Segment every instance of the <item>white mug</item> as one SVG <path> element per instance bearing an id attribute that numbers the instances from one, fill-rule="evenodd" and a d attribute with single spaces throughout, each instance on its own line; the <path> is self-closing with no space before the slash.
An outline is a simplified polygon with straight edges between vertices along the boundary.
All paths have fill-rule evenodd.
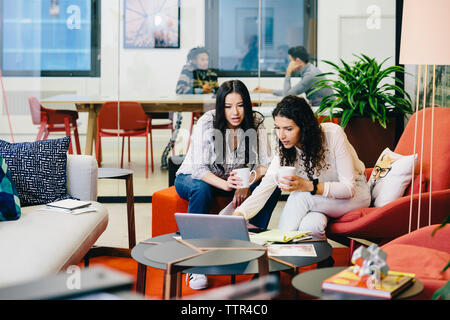
<path id="1" fill-rule="evenodd" d="M 256 178 L 257 175 L 255 170 L 251 170 L 251 172 L 249 168 L 241 168 L 237 169 L 232 170 L 235 172 L 235 176 L 239 177 L 242 181 L 241 180 L 242 185 L 238 187 L 240 188 L 248 188 L 251 184 L 255 182 Z M 250 177 L 254 172 L 254 177 L 250 182 Z"/>
<path id="2" fill-rule="evenodd" d="M 277 176 L 277 178 L 279 186 L 284 187 L 288 187 L 288 186 L 280 182 L 280 179 L 287 176 L 295 176 L 296 174 L 296 168 L 291 166 L 281 166 L 278 171 Z"/>

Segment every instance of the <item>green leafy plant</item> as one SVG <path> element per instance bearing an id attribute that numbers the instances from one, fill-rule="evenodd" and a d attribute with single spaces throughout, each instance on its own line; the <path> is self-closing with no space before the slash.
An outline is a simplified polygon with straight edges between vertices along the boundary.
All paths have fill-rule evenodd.
<path id="1" fill-rule="evenodd" d="M 395 77 L 395 72 L 405 73 L 404 68 L 400 66 L 392 66 L 382 69 L 383 65 L 389 58 L 380 63 L 374 59 L 362 54 L 361 56 L 353 55 L 358 59 L 352 63 L 347 63 L 341 59 L 342 67 L 330 61 L 325 60 L 323 61 L 333 67 L 334 72 L 330 72 L 321 74 L 322 77 L 333 75 L 336 79 L 322 79 L 316 82 L 312 93 L 323 88 L 331 88 L 335 92 L 329 96 L 323 98 L 316 113 L 322 115 L 326 116 L 325 120 L 337 117 L 341 117 L 341 125 L 344 129 L 351 117 L 367 117 L 379 123 L 384 129 L 390 115 L 396 113 L 407 114 L 413 112 L 410 95 L 392 81 L 402 84 L 402 81 Z"/>

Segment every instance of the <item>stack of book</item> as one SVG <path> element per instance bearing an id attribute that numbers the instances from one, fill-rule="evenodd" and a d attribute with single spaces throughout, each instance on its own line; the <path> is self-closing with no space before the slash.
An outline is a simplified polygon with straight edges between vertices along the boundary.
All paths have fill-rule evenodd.
<path id="1" fill-rule="evenodd" d="M 322 291 L 329 293 L 338 293 L 346 295 L 352 295 L 367 296 L 367 298 L 384 299 L 392 299 L 413 284 L 415 276 L 415 274 L 398 272 L 389 270 L 387 275 L 377 284 L 371 287 L 356 274 L 353 271 L 354 266 L 352 266 L 339 272 L 322 282 Z"/>
<path id="2" fill-rule="evenodd" d="M 90 201 L 83 201 L 71 199 L 62 200 L 46 204 L 46 206 L 40 209 L 46 211 L 61 212 L 74 214 L 78 214 L 96 211 L 98 210 L 92 205 Z"/>

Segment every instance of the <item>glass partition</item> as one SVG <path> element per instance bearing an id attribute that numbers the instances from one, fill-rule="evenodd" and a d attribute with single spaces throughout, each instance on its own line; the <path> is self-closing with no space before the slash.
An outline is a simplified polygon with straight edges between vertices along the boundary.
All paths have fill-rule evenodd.
<path id="1" fill-rule="evenodd" d="M 323 59 L 339 63 L 339 59 L 351 60 L 354 54 L 363 53 L 381 60 L 391 56 L 386 65 L 395 64 L 395 32 L 396 14 L 394 1 L 328 0 L 292 0 L 286 1 L 264 0 L 205 0 L 162 1 L 150 0 L 2 0 L 1 5 L 1 72 L 2 95 L 0 119 L 0 138 L 12 142 L 35 141 L 42 121 L 41 115 L 33 117 L 28 99 L 35 96 L 44 107 L 77 112 L 78 133 L 82 154 L 101 155 L 100 166 L 134 170 L 134 191 L 137 201 L 149 201 L 153 193 L 168 186 L 168 157 L 187 153 L 192 125 L 197 118 L 214 107 L 216 88 L 228 79 L 241 79 L 249 89 L 255 109 L 266 116 L 266 128 L 272 129 L 271 110 L 282 97 L 273 95 L 274 91 L 283 89 L 285 76 L 290 60 L 288 49 L 297 46 L 305 47 L 311 63 L 325 73 L 329 70 Z M 122 181 L 100 179 L 98 194 L 105 201 L 125 201 L 125 187 Z M 146 143 L 145 135 L 122 136 L 137 128 L 145 130 L 147 119 L 151 119 L 152 134 Z M 97 120 L 106 116 L 116 123 L 116 129 L 98 128 Z M 119 101 L 118 106 L 100 116 L 106 101 Z M 138 112 L 127 102 L 137 102 L 146 116 L 140 117 Z M 66 136 L 64 131 L 49 132 L 48 139 Z M 292 87 L 302 79 L 298 74 L 292 74 Z M 255 92 L 257 87 L 272 89 L 273 93 Z M 101 129 L 106 129 L 99 145 L 96 134 Z M 439 88 L 448 89 L 444 76 Z M 73 153 L 77 153 L 74 142 Z"/>

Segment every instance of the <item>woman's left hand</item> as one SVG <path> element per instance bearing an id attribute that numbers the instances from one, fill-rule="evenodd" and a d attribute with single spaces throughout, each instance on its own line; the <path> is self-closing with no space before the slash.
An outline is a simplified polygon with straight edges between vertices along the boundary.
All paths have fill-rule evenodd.
<path id="1" fill-rule="evenodd" d="M 305 192 L 306 191 L 311 191 L 312 183 L 310 180 L 305 179 L 298 176 L 284 176 L 286 177 L 281 177 L 279 180 L 279 186 L 281 190 L 286 192 L 299 191 Z"/>
<path id="2" fill-rule="evenodd" d="M 233 206 L 236 208 L 241 205 L 250 194 L 250 188 L 240 188 L 235 191 L 233 199 Z"/>

